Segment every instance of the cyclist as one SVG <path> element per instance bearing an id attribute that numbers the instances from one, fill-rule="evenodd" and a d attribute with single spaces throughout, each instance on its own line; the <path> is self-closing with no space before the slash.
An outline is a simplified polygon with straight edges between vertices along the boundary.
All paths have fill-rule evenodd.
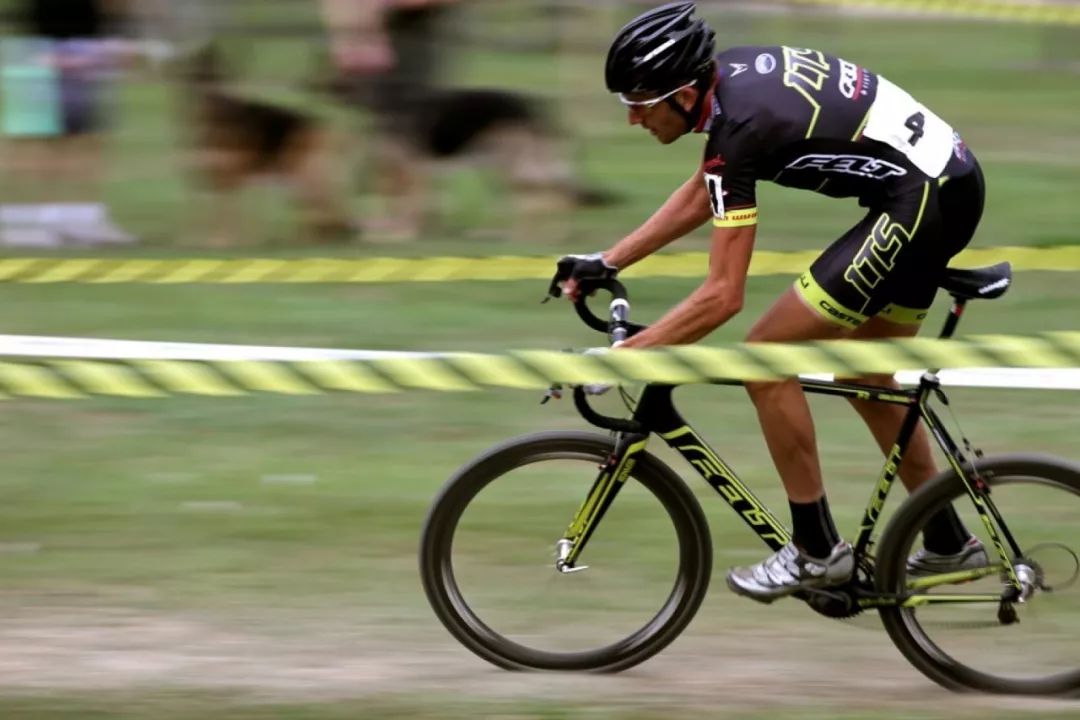
<path id="1" fill-rule="evenodd" d="M 932 302 L 946 265 L 971 240 L 984 208 L 984 179 L 974 156 L 948 124 L 893 83 L 859 65 L 810 49 L 787 47 L 735 47 L 714 56 L 714 32 L 695 14 L 692 2 L 674 2 L 637 16 L 617 34 L 606 59 L 606 85 L 627 108 L 629 124 L 642 126 L 664 145 L 692 132 L 708 135 L 702 163 L 647 221 L 605 252 L 563 257 L 554 280 L 572 300 L 578 296 L 578 279 L 611 276 L 712 219 L 713 226 L 708 273 L 703 283 L 659 321 L 621 346 L 635 348 L 696 342 L 741 310 L 758 217 L 755 184 L 759 179 L 840 198 L 857 198 L 867 215 L 832 243 L 750 329 L 748 342 L 781 342 L 839 338 L 864 339 L 915 336 Z M 804 589 L 845 583 L 854 573 L 852 549 L 836 532 L 824 490 L 809 406 L 797 380 L 747 383 L 769 450 L 785 488 L 792 514 L 793 542 L 754 566 L 731 569 L 726 582 L 735 592 L 766 603 Z M 910 573 L 944 572 L 987 564 L 984 546 L 967 531 L 951 506 L 928 521 L 921 548 L 908 560 Z M 905 409 L 899 406 L 852 400 L 883 452 L 889 455 Z M 907 449 L 899 473 L 907 489 L 914 490 L 937 472 L 926 432 L 921 426 Z M 858 381 L 896 387 L 892 376 L 872 375 Z"/>

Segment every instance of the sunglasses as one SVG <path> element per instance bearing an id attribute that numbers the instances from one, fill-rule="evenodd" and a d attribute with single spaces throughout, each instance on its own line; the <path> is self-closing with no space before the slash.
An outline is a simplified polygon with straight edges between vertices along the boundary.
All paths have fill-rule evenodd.
<path id="1" fill-rule="evenodd" d="M 685 89 L 693 87 L 696 81 L 692 81 L 660 96 L 643 100 L 636 100 L 629 98 L 623 93 L 617 93 L 617 97 L 622 104 L 628 107 L 637 108 L 651 108 L 668 98 Z"/>

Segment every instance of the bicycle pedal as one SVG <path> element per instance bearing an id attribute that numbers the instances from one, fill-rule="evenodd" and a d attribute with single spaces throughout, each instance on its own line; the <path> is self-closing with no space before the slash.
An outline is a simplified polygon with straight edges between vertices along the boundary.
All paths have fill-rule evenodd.
<path id="1" fill-rule="evenodd" d="M 562 574 L 570 574 L 586 570 L 590 567 L 587 565 L 575 566 L 571 567 L 560 561 L 556 563 L 556 569 Z"/>

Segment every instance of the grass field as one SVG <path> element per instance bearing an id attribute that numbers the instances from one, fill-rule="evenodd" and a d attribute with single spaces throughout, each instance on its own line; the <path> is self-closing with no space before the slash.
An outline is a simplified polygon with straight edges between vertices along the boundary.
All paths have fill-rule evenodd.
<path id="1" fill-rule="evenodd" d="M 751 718 L 1077 717 L 1078 705 L 952 696 L 924 679 L 900 657 L 871 616 L 850 625 L 823 621 L 795 603 L 762 608 L 729 595 L 721 579 L 726 566 L 755 559 L 756 543 L 705 485 L 658 447 L 699 494 L 712 526 L 716 559 L 712 592 L 685 636 L 647 665 L 613 678 L 514 674 L 493 669 L 458 646 L 435 620 L 420 589 L 415 560 L 418 533 L 431 497 L 457 467 L 484 449 L 517 433 L 584 426 L 567 402 L 539 407 L 536 393 L 490 393 L 58 403 L 16 401 L 0 406 L 5 471 L 0 482 L 0 718 L 400 718 L 411 717 L 670 718 L 720 714 Z M 577 347 L 598 343 L 561 303 L 541 306 L 542 282 L 363 286 L 0 286 L 8 333 L 385 349 L 482 350 Z M 1077 243 L 1075 189 L 1080 181 L 1080 90 L 1075 75 L 1039 68 L 1039 29 L 988 24 L 768 17 L 741 20 L 733 29 L 742 40 L 817 46 L 856 58 L 908 88 L 960 128 L 986 167 L 990 194 L 981 245 L 1056 245 Z M 450 206 L 443 235 L 391 250 L 401 254 L 555 253 L 599 248 L 643 218 L 691 168 L 701 146 L 689 139 L 665 152 L 625 126 L 618 108 L 596 89 L 598 58 L 467 53 L 456 72 L 468 82 L 500 82 L 554 93 L 553 78 L 568 79 L 579 98 L 560 104 L 578 133 L 584 169 L 593 180 L 626 194 L 621 206 L 575 215 L 576 238 L 538 247 L 513 240 L 469 240 L 469 229 L 490 220 L 483 180 L 464 173 L 446 183 Z M 173 245 L 192 209 L 180 174 L 168 87 L 142 82 L 125 89 L 110 192 L 118 217 L 148 240 L 138 255 L 192 254 Z M 951 394 L 965 433 L 988 451 L 1042 451 L 1078 457 L 1075 446 L 1076 399 L 1067 393 L 958 390 Z M 679 405 L 770 507 L 783 512 L 784 498 L 742 390 L 683 390 Z M 842 530 L 855 527 L 882 462 L 857 419 L 840 400 L 813 401 L 830 497 Z M 1072 273 L 1022 273 L 1006 298 L 970 307 L 961 332 L 1026 332 L 1075 328 L 1078 293 Z M 820 247 L 859 216 L 853 206 L 766 187 L 762 192 L 761 248 L 784 250 Z M 291 218 L 268 189 L 249 198 L 257 212 L 251 255 L 307 254 L 289 245 Z M 691 281 L 653 279 L 631 285 L 637 320 L 652 320 L 695 285 Z M 745 312 L 712 339 L 736 340 L 792 278 L 759 277 L 750 282 Z M 254 73 L 267 78 L 296 65 L 306 47 L 262 45 Z M 498 532 L 515 530 L 534 509 L 523 503 L 493 521 Z M 383 255 L 388 247 L 357 244 L 341 254 Z M 700 234 L 677 247 L 702 248 Z"/>

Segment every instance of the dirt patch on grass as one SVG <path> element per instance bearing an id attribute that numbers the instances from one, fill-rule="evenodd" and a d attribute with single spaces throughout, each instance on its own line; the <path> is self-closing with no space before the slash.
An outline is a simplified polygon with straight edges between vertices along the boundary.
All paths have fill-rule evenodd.
<path id="1" fill-rule="evenodd" d="M 641 666 L 615 676 L 515 673 L 499 670 L 472 656 L 432 623 L 412 630 L 375 624 L 330 621 L 315 615 L 284 622 L 277 616 L 226 621 L 187 614 L 148 613 L 144 611 L 38 608 L 5 612 L 0 621 L 0 693 L 133 692 L 177 688 L 232 692 L 264 701 L 288 703 L 332 702 L 365 697 L 416 699 L 453 696 L 457 702 L 539 699 L 645 707 L 734 709 L 765 714 L 809 707 L 840 713 L 888 709 L 893 711 L 987 717 L 996 712 L 1014 716 L 1017 710 L 1044 710 L 1056 715 L 1080 711 L 1075 703 L 955 695 L 937 687 L 909 667 L 879 629 L 782 619 L 772 626 L 741 626 L 719 631 L 694 629 L 659 656 Z"/>

